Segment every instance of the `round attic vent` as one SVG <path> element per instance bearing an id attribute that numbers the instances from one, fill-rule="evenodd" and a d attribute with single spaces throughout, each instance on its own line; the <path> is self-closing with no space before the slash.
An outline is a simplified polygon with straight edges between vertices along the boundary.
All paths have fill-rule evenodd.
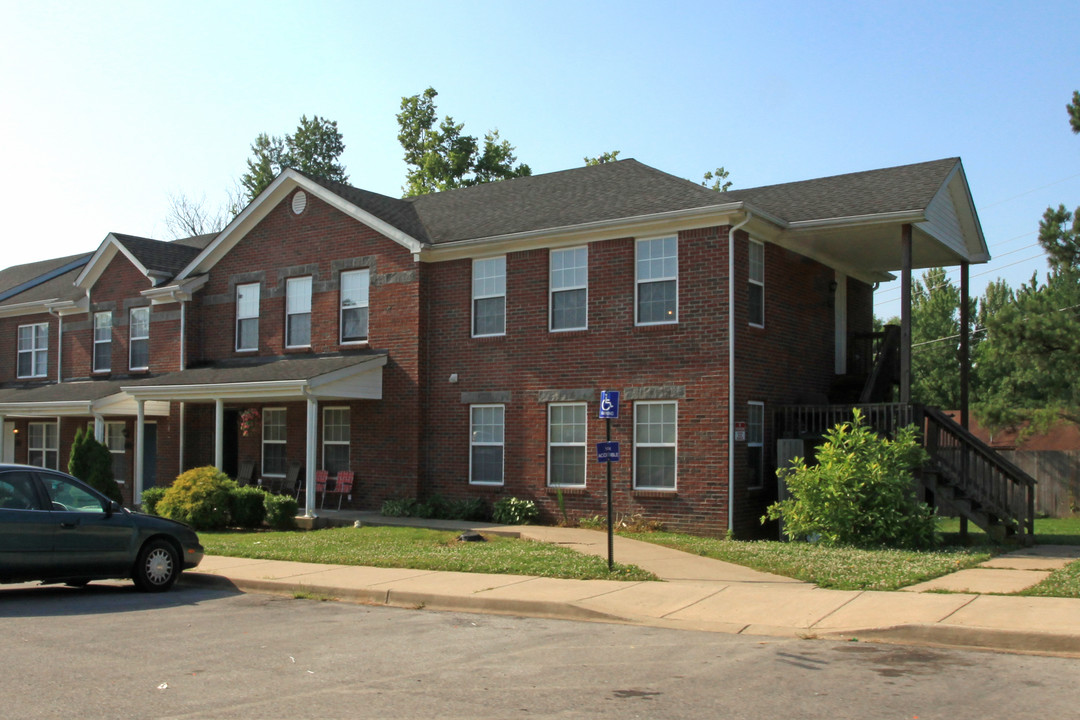
<path id="1" fill-rule="evenodd" d="M 306 193 L 301 190 L 295 193 L 292 200 L 292 210 L 295 214 L 299 215 L 305 210 L 307 203 Z"/>

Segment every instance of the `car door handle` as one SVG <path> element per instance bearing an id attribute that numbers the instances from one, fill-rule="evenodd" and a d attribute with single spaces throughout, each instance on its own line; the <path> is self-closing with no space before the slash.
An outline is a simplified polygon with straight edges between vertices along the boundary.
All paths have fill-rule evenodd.
<path id="1" fill-rule="evenodd" d="M 60 523 L 61 528 L 66 529 L 72 529 L 76 528 L 80 523 L 76 520 L 77 521 L 65 522 Z"/>

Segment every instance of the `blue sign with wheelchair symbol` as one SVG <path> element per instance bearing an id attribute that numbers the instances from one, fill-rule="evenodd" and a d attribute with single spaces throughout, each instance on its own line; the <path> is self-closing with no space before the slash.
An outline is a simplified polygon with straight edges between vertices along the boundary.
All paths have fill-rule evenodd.
<path id="1" fill-rule="evenodd" d="M 619 397 L 620 393 L 617 391 L 601 391 L 599 419 L 617 419 L 619 416 Z"/>

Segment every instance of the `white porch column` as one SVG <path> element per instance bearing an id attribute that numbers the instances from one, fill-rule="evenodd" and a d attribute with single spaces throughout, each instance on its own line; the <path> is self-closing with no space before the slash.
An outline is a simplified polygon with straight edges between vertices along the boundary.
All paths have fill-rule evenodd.
<path id="1" fill-rule="evenodd" d="M 317 457 L 318 421 L 318 400 L 308 397 L 307 403 L 306 452 L 305 475 L 305 517 L 316 517 L 314 512 L 315 486 L 315 477 Z"/>
<path id="2" fill-rule="evenodd" d="M 184 402 L 179 402 L 179 434 L 178 461 L 178 475 L 184 473 L 184 454 L 185 432 L 185 412 L 186 406 Z"/>
<path id="3" fill-rule="evenodd" d="M 141 503 L 141 496 L 143 488 L 144 436 L 145 410 L 145 401 L 140 398 L 137 402 L 137 408 L 135 424 L 135 448 L 133 501 L 136 505 Z"/>
<path id="4" fill-rule="evenodd" d="M 94 424 L 94 437 L 97 442 L 102 443 L 104 442 L 104 437 L 105 425 L 103 417 L 99 414 L 93 414 Z"/>
<path id="5" fill-rule="evenodd" d="M 223 444 L 224 404 L 223 400 L 219 398 L 215 400 L 215 421 L 214 450 L 214 463 L 216 468 L 221 469 L 223 465 Z"/>

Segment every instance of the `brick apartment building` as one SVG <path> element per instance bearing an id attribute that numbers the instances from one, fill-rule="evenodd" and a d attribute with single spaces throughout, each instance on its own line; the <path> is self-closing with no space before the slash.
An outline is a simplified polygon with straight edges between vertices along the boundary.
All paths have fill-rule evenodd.
<path id="1" fill-rule="evenodd" d="M 616 513 L 642 513 L 671 527 L 708 533 L 759 534 L 762 509 L 776 497 L 776 410 L 782 406 L 832 403 L 867 372 L 861 338 L 871 334 L 874 284 L 913 268 L 986 262 L 989 257 L 962 167 L 956 158 L 721 194 L 629 160 L 400 200 L 286 170 L 221 233 L 167 242 L 112 233 L 91 253 L 0 270 L 0 415 L 3 420 L 3 460 L 64 468 L 76 429 L 91 426 L 111 451 L 127 502 L 138 503 L 143 488 L 168 484 L 184 469 L 213 463 L 231 474 L 254 462 L 254 476 L 270 484 L 301 466 L 300 482 L 312 489 L 316 470 L 354 470 L 357 482 L 345 505 L 375 510 L 388 498 L 439 494 L 447 498 L 532 497 L 552 520 L 558 488 L 571 515 L 604 514 L 605 471 L 593 449 L 605 434 L 598 412 L 600 390 L 620 390 L 623 412 L 611 425 L 623 457 L 613 468 Z M 306 510 L 314 513 L 317 498 L 309 491 Z"/>

